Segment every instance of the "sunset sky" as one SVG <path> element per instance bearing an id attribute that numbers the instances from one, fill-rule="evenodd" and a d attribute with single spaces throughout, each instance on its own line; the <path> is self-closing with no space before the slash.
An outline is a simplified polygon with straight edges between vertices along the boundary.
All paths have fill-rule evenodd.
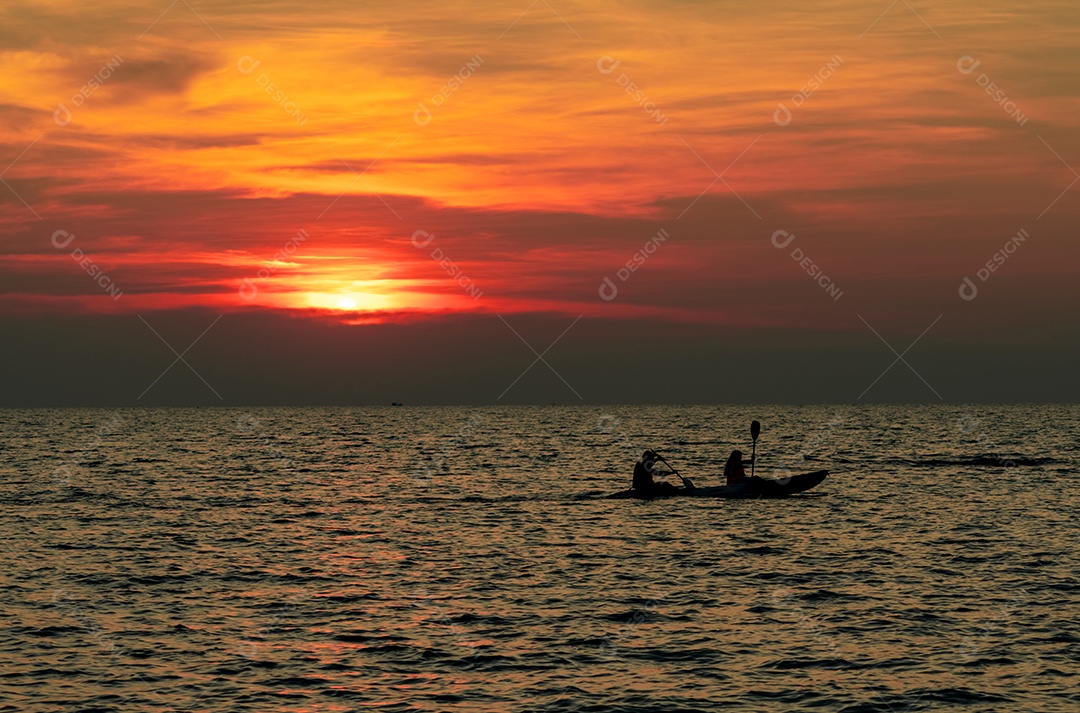
<path id="1" fill-rule="evenodd" d="M 4 334 L 0 404 L 515 403 L 1077 400 L 1080 180 L 1080 6 L 1073 2 L 825 2 L 804 4 L 703 2 L 223 2 L 76 2 L 5 2 L 0 11 L 0 327 Z"/>

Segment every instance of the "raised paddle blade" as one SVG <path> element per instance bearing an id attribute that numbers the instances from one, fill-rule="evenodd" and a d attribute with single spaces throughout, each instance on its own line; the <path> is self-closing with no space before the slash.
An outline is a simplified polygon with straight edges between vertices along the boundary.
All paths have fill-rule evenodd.
<path id="1" fill-rule="evenodd" d="M 756 461 L 756 441 L 758 438 L 761 429 L 760 424 L 757 420 L 753 420 L 751 424 L 750 430 L 753 442 L 752 445 L 751 472 L 751 477 L 754 477 L 754 473 Z"/>

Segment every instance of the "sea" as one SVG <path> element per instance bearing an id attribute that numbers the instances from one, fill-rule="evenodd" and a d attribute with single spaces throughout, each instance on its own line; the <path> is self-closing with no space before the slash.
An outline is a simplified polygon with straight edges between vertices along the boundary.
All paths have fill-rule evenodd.
<path id="1" fill-rule="evenodd" d="M 1080 407 L 1075 405 L 823 406 L 688 406 L 28 409 L 0 411 L 0 711 L 566 711 L 658 712 L 731 710 L 757 712 L 1080 711 L 1080 584 L 1077 543 Z M 608 500 L 601 496 L 629 487 L 634 463 L 646 448 L 657 449 L 677 471 L 699 485 L 716 485 L 731 450 L 756 453 L 755 474 L 769 479 L 828 468 L 829 478 L 812 490 L 783 500 Z M 752 419 L 763 426 L 755 446 L 747 430 Z"/>

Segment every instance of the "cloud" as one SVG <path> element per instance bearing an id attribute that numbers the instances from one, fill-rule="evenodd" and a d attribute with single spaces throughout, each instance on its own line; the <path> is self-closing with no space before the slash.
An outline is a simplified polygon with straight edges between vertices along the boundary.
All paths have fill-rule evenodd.
<path id="1" fill-rule="evenodd" d="M 158 93 L 173 94 L 182 94 L 202 75 L 219 65 L 216 59 L 208 56 L 194 56 L 190 53 L 178 49 L 170 52 L 166 55 L 148 59 L 126 59 L 110 78 L 109 87 L 114 90 L 112 99 L 122 103 L 135 103 L 145 101 L 148 97 Z"/>

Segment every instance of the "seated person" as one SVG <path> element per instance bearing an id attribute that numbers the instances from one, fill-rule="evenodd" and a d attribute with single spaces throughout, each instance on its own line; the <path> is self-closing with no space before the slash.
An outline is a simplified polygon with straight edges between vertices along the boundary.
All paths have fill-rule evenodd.
<path id="1" fill-rule="evenodd" d="M 670 483 L 664 482 L 656 483 L 653 479 L 655 465 L 659 457 L 655 452 L 648 450 L 643 453 L 641 460 L 635 464 L 633 475 L 633 489 L 648 497 L 663 494 L 670 494 L 680 490 Z"/>
<path id="2" fill-rule="evenodd" d="M 726 480 L 726 485 L 731 485 L 748 480 L 744 467 L 754 462 L 754 457 L 747 461 L 742 461 L 742 452 L 739 450 L 734 450 L 729 457 L 726 464 L 724 473 Z"/>

